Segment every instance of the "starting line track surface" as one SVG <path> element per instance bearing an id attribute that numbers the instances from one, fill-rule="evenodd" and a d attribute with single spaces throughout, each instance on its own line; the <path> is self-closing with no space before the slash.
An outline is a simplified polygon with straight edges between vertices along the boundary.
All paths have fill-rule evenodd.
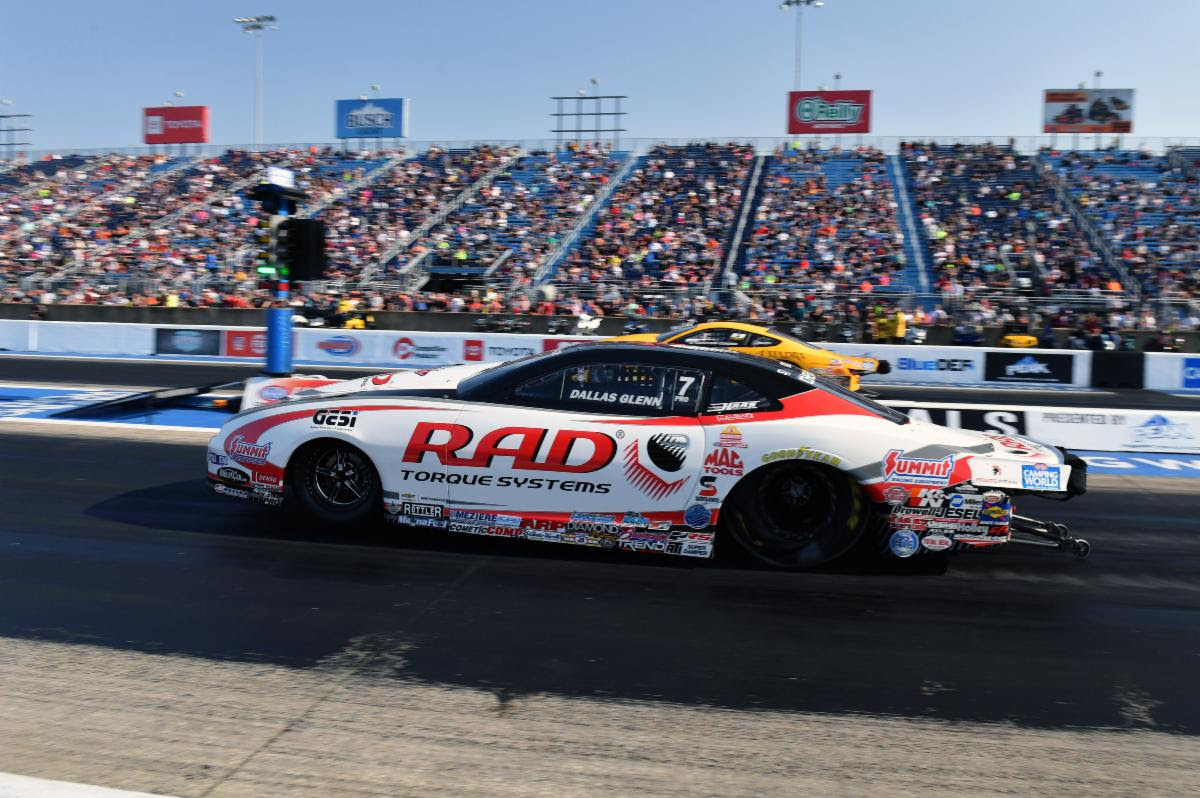
<path id="1" fill-rule="evenodd" d="M 56 413 L 118 398 L 130 395 L 132 391 L 115 389 L 92 389 L 46 386 L 33 386 L 0 384 L 0 419 L 9 418 L 46 418 Z"/>

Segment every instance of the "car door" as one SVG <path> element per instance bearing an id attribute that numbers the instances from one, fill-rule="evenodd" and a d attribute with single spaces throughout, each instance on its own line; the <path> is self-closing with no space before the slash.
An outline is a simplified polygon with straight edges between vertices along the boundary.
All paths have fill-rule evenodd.
<path id="1" fill-rule="evenodd" d="M 696 484 L 705 439 L 696 416 L 707 376 L 702 370 L 668 366 L 597 362 L 578 363 L 529 377 L 513 387 L 500 405 L 465 405 L 458 422 L 471 429 L 474 442 L 447 461 L 447 478 L 452 518 L 482 524 L 494 515 L 505 523 L 518 523 L 518 516 L 557 518 L 578 524 L 620 526 L 626 517 L 644 527 L 680 522 Z"/>

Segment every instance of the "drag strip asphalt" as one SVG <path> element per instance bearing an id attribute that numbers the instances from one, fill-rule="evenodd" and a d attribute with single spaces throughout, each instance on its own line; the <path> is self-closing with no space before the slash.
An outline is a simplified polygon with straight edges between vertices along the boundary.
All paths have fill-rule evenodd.
<path id="1" fill-rule="evenodd" d="M 1200 658 L 1200 546 L 1193 482 L 1112 477 L 1099 480 L 1092 493 L 1066 504 L 1027 501 L 1022 511 L 1067 523 L 1095 547 L 1091 560 L 1013 546 L 958 556 L 944 576 L 844 568 L 839 572 L 791 574 L 754 569 L 730 557 L 714 563 L 385 528 L 338 537 L 295 515 L 209 495 L 203 481 L 203 436 L 185 432 L 168 442 L 120 439 L 114 431 L 57 436 L 6 426 L 0 430 L 0 548 L 0 635 L 7 639 L 97 646 L 113 650 L 310 670 L 366 638 L 374 656 L 398 663 L 375 679 L 489 691 L 506 697 L 549 695 L 726 708 L 1007 723 L 1028 728 L 1114 727 L 1200 734 L 1195 672 Z"/>
<path id="2" fill-rule="evenodd" d="M 198 386 L 241 380 L 261 373 L 261 363 L 189 362 L 178 360 L 139 360 L 123 358 L 17 356 L 0 353 L 0 383 L 27 383 L 66 386 L 108 386 L 146 389 Z M 898 402 L 937 401 L 958 404 L 980 404 L 1022 406 L 1030 405 L 1171 410 L 1200 410 L 1200 395 L 1182 395 L 1121 389 L 1107 390 L 1082 390 L 1017 388 L 869 385 L 863 387 L 879 394 L 881 398 Z M 296 366 L 297 374 L 321 374 L 332 378 L 347 379 L 376 374 L 387 369 L 329 365 Z"/>

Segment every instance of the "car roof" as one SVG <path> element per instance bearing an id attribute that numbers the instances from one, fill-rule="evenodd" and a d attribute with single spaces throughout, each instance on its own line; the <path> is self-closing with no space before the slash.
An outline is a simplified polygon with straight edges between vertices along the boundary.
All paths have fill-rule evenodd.
<path id="1" fill-rule="evenodd" d="M 582 342 L 563 347 L 548 353 L 534 355 L 501 364 L 466 379 L 462 387 L 471 393 L 525 378 L 540 371 L 597 361 L 638 365 L 674 366 L 709 369 L 716 373 L 733 374 L 753 372 L 769 378 L 780 379 L 782 375 L 804 371 L 788 363 L 737 352 L 707 348 L 633 341 L 602 341 Z"/>
<path id="2" fill-rule="evenodd" d="M 652 352 L 654 361 L 662 362 L 664 354 L 668 360 L 674 358 L 691 362 L 709 362 L 715 367 L 721 363 L 734 363 L 772 370 L 778 365 L 777 361 L 729 350 L 645 341 L 616 341 L 582 342 L 558 349 L 553 355 L 579 354 L 583 350 L 592 353 L 615 353 L 626 352 L 631 356 L 645 356 Z"/>
<path id="3" fill-rule="evenodd" d="M 769 328 L 764 326 L 751 324 L 743 322 L 729 321 L 718 321 L 702 322 L 688 327 L 684 327 L 677 329 L 680 333 L 693 330 L 716 328 L 720 327 L 727 328 L 731 328 L 743 331 L 765 333 L 769 332 Z"/>

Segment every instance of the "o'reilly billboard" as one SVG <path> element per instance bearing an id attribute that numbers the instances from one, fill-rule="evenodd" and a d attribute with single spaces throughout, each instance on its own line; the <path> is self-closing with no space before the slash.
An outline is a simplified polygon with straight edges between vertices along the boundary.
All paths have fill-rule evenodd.
<path id="1" fill-rule="evenodd" d="M 337 100 L 335 108 L 335 134 L 337 138 L 399 138 L 408 136 L 408 119 L 409 101 L 405 98 L 373 98 L 364 100 Z"/>
<path id="2" fill-rule="evenodd" d="M 871 90 L 838 90 L 833 91 L 794 91 L 789 93 L 788 108 L 788 134 L 870 133 L 871 111 Z"/>

